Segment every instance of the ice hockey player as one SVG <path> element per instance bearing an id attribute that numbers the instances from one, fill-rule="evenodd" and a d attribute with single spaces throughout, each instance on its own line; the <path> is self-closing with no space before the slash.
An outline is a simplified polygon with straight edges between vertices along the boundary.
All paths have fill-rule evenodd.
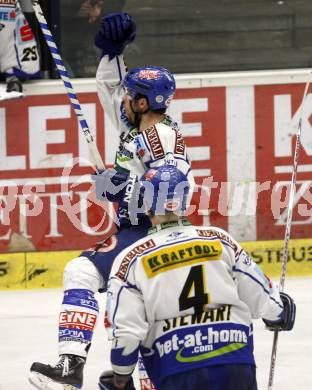
<path id="1" fill-rule="evenodd" d="M 255 362 L 253 352 L 253 342 L 252 319 L 262 318 L 269 330 L 286 331 L 292 329 L 295 319 L 295 303 L 289 295 L 278 290 L 237 242 L 226 231 L 210 226 L 192 226 L 178 211 L 185 209 L 186 186 L 178 187 L 187 178 L 175 167 L 166 165 L 147 172 L 142 180 L 154 188 L 154 197 L 146 203 L 152 226 L 148 235 L 122 251 L 117 257 L 113 265 L 108 285 L 106 322 L 111 342 L 111 360 L 113 371 L 103 373 L 99 384 L 101 390 L 132 389 L 133 385 L 131 375 L 136 365 L 140 350 L 146 369 L 157 390 L 192 390 L 196 389 L 223 390 L 257 390 Z"/>
<path id="2" fill-rule="evenodd" d="M 16 0 L 0 0 L 0 72 L 7 84 L 6 89 L 7 93 L 13 92 L 22 93 L 23 89 L 21 80 L 25 80 L 29 78 L 38 78 L 40 75 L 40 68 L 39 57 L 35 39 L 31 29 L 22 12 Z M 5 93 L 4 99 L 9 97 Z"/>
<path id="3" fill-rule="evenodd" d="M 74 389 L 81 388 L 83 381 L 83 370 L 91 343 L 93 332 L 98 314 L 98 304 L 94 295 L 98 290 L 105 291 L 112 263 L 120 251 L 145 235 L 150 225 L 149 219 L 144 215 L 137 220 L 130 222 L 127 207 L 129 198 L 134 187 L 135 175 L 139 177 L 150 167 L 161 165 L 166 161 L 176 164 L 192 183 L 193 178 L 186 152 L 184 141 L 175 123 L 165 113 L 175 92 L 175 81 L 173 75 L 166 69 L 159 67 L 148 67 L 136 68 L 126 73 L 122 54 L 127 44 L 133 41 L 136 29 L 134 21 L 127 13 L 109 15 L 103 18 L 101 23 L 102 27 L 96 38 L 96 45 L 101 48 L 103 56 L 98 68 L 97 79 L 99 97 L 114 128 L 121 129 L 119 149 L 116 154 L 115 169 L 108 169 L 100 175 L 94 175 L 98 198 L 119 202 L 118 216 L 119 228 L 115 234 L 105 238 L 94 247 L 86 250 L 77 258 L 69 262 L 65 267 L 63 284 L 64 296 L 59 319 L 59 360 L 54 366 L 37 362 L 31 366 L 30 382 L 38 388 L 50 390 L 55 382 L 69 385 Z M 131 222 L 138 223 L 132 227 Z M 120 189 L 116 193 L 115 188 Z"/>

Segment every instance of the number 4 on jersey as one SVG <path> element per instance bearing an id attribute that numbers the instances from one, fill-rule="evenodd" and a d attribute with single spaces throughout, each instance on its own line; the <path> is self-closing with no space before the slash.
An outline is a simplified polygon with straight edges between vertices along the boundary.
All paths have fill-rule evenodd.
<path id="1" fill-rule="evenodd" d="M 181 311 L 186 310 L 191 307 L 195 307 L 194 308 L 195 315 L 201 313 L 205 310 L 205 306 L 210 302 L 209 294 L 205 291 L 204 266 L 202 265 L 198 265 L 191 268 L 179 298 L 179 310 Z"/>

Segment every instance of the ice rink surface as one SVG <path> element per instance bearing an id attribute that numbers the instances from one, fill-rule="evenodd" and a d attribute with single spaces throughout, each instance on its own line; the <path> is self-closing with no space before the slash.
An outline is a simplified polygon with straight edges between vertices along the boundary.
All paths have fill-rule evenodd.
<path id="1" fill-rule="evenodd" d="M 28 382 L 27 376 L 32 362 L 37 361 L 48 363 L 55 363 L 57 359 L 57 322 L 62 293 L 62 289 L 43 289 L 39 290 L 0 291 L 0 321 L 1 325 L 0 356 L 0 390 L 27 390 L 34 389 Z M 277 359 L 273 390 L 312 390 L 312 278 L 287 278 L 284 290 L 293 296 L 297 304 L 297 322 L 293 331 L 281 333 L 279 337 Z M 92 346 L 85 369 L 84 390 L 97 390 L 97 379 L 102 370 L 109 368 L 108 355 L 108 345 L 103 325 L 103 309 L 100 315 Z M 255 328 L 255 353 L 257 364 L 258 386 L 260 390 L 267 390 L 267 385 L 273 336 L 271 332 L 264 330 L 263 321 L 259 320 L 254 322 Z M 99 294 L 98 299 L 102 310 L 104 304 L 105 294 Z"/>

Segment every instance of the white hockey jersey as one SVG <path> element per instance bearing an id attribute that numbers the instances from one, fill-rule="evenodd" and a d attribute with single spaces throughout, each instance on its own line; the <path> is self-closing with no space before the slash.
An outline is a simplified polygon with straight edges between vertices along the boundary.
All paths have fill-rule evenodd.
<path id="1" fill-rule="evenodd" d="M 121 82 L 126 72 L 122 54 L 109 61 L 108 56 L 104 56 L 99 65 L 96 76 L 98 93 L 102 106 L 109 117 L 113 129 L 108 129 L 109 132 L 116 128 L 120 133 L 120 141 L 119 148 L 116 154 L 115 169 L 135 174 L 140 178 L 147 169 L 159 166 L 163 164 L 165 159 L 174 157 L 177 163 L 177 168 L 187 176 L 192 189 L 194 185 L 194 180 L 186 150 L 185 143 L 176 123 L 168 116 L 160 123 L 140 133 L 137 128 L 130 124 L 126 118 L 123 106 L 123 100 L 125 92 Z"/>
<path id="2" fill-rule="evenodd" d="M 38 77 L 40 70 L 39 56 L 38 53 L 35 39 L 30 27 L 25 18 L 20 8 L 15 0 L 0 0 L 0 73 L 3 73 L 7 76 L 14 74 L 19 77 Z"/>
<path id="3" fill-rule="evenodd" d="M 215 227 L 202 227 L 192 226 L 185 219 L 152 227 L 149 235 L 122 251 L 114 262 L 110 277 L 107 298 L 107 313 L 106 324 L 112 344 L 111 358 L 113 369 L 119 374 L 130 374 L 134 368 L 140 349 L 147 372 L 156 386 L 167 376 L 204 366 L 230 364 L 254 364 L 253 348 L 252 319 L 263 318 L 273 321 L 279 320 L 283 310 L 278 290 L 234 239 L 227 232 Z"/>

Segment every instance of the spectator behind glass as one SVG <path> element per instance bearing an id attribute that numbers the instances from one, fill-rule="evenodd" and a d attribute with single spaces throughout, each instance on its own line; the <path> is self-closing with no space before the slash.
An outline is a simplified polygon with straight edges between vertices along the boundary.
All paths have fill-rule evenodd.
<path id="1" fill-rule="evenodd" d="M 7 84 L 6 89 L 7 92 L 23 92 L 22 81 L 31 78 L 38 78 L 40 75 L 40 69 L 39 58 L 35 39 L 31 29 L 16 1 L 17 0 L 0 0 L 0 71 L 2 80 L 5 80 Z"/>
<path id="2" fill-rule="evenodd" d="M 96 21 L 100 16 L 101 15 L 104 2 L 104 0 L 86 0 L 81 3 L 80 8 L 78 12 L 78 15 L 82 17 L 87 17 L 88 19 L 88 23 L 92 23 Z"/>
<path id="3" fill-rule="evenodd" d="M 98 31 L 100 19 L 104 14 L 108 14 L 114 12 L 120 12 L 125 4 L 125 0 L 68 0 L 62 4 L 61 13 L 61 28 L 62 32 L 61 37 L 62 41 L 61 44 L 63 57 L 67 67 L 72 77 L 94 77 L 99 59 L 98 50 L 89 42 L 93 42 L 95 34 Z M 77 38 L 77 31 L 79 31 L 79 35 L 83 36 L 83 40 Z"/>

